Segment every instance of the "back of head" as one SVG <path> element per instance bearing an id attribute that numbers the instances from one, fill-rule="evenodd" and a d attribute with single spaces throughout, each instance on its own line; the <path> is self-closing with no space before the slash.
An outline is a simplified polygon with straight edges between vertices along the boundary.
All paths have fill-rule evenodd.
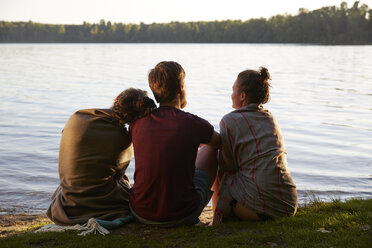
<path id="1" fill-rule="evenodd" d="M 148 97 L 147 92 L 142 90 L 133 88 L 128 88 L 130 89 L 125 90 L 119 94 L 116 98 L 112 107 L 110 108 L 114 111 L 114 116 L 118 119 L 120 124 L 125 124 L 125 123 L 129 124 L 151 113 L 152 110 L 156 108 L 156 105 L 152 99 Z"/>
<path id="2" fill-rule="evenodd" d="M 176 62 L 172 61 L 164 61 L 157 64 L 155 68 L 151 69 L 148 75 L 149 86 L 153 92 L 155 98 L 158 103 L 164 103 L 172 101 L 176 97 L 179 90 L 183 85 L 185 77 L 185 72 L 181 65 Z"/>
<path id="3" fill-rule="evenodd" d="M 237 84 L 239 92 L 245 92 L 249 99 L 250 103 L 254 103 L 261 104 L 268 103 L 270 96 L 269 90 L 270 86 L 269 80 L 271 79 L 268 69 L 265 67 L 260 67 L 259 70 L 247 70 L 240 72 L 237 78 Z"/>

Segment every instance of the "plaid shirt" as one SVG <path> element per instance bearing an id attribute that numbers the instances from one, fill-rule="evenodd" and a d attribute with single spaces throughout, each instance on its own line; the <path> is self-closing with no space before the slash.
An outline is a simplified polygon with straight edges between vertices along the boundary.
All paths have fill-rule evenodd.
<path id="1" fill-rule="evenodd" d="M 292 180 L 290 173 L 287 167 L 286 152 L 280 128 L 276 120 L 271 113 L 260 105 L 254 104 L 250 104 L 225 115 L 220 122 L 220 133 L 222 140 L 222 147 L 219 152 L 219 173 L 224 174 L 222 178 L 219 199 L 216 209 L 216 216 L 229 215 L 231 210 L 231 203 L 233 199 L 245 206 L 259 213 L 273 217 L 290 216 L 295 214 L 297 207 L 297 198 L 296 187 Z"/>

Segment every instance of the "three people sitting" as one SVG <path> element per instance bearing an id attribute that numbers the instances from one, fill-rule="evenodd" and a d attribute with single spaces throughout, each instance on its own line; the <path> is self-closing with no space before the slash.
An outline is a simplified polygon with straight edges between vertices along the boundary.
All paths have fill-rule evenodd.
<path id="1" fill-rule="evenodd" d="M 264 220 L 278 217 L 295 215 L 297 207 L 297 196 L 295 187 L 287 167 L 285 148 L 279 126 L 270 112 L 261 106 L 269 100 L 269 74 L 267 68 L 262 68 L 258 71 L 250 70 L 241 72 L 234 84 L 232 98 L 234 111 L 224 116 L 221 121 L 219 135 L 208 121 L 190 113 L 180 110 L 186 106 L 185 71 L 177 62 L 165 61 L 156 65 L 148 75 L 149 85 L 159 105 L 158 109 L 144 91 L 136 89 L 128 89 L 119 95 L 110 109 L 94 109 L 78 111 L 70 117 L 62 133 L 59 162 L 60 185 L 52 197 L 52 202 L 47 212 L 48 217 L 57 224 L 66 225 L 85 223 L 91 217 L 108 220 L 126 216 L 130 210 L 138 220 L 146 224 L 165 227 L 197 224 L 201 213 L 212 197 L 214 212 L 213 224 L 217 224 L 234 216 L 246 220 Z M 125 172 L 134 151 L 135 161 L 134 184 L 130 193 L 130 184 Z"/>

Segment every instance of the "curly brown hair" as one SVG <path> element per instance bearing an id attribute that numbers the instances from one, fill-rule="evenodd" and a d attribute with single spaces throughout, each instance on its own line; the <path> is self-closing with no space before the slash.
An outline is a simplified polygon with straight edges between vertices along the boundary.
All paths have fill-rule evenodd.
<path id="1" fill-rule="evenodd" d="M 125 90 L 119 94 L 116 98 L 112 107 L 111 108 L 114 113 L 114 117 L 119 120 L 120 125 L 130 124 L 136 120 L 141 118 L 151 113 L 156 108 L 156 104 L 152 99 L 148 97 L 147 92 L 140 89 L 130 88 Z"/>
<path id="2" fill-rule="evenodd" d="M 237 78 L 237 86 L 240 92 L 245 92 L 248 96 L 251 103 L 263 104 L 268 102 L 270 98 L 270 94 L 269 90 L 270 86 L 269 80 L 271 79 L 268 69 L 265 67 L 260 67 L 259 70 L 247 70 L 240 72 Z"/>

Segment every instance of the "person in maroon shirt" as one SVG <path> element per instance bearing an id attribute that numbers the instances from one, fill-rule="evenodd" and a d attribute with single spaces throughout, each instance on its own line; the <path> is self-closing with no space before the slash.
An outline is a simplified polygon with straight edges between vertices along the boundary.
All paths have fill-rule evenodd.
<path id="1" fill-rule="evenodd" d="M 220 145 L 220 137 L 209 122 L 195 115 L 182 111 L 186 104 L 186 94 L 184 85 L 185 73 L 182 67 L 177 62 L 165 61 L 158 64 L 150 72 L 148 76 L 149 84 L 157 102 L 161 105 L 148 116 L 138 120 L 131 125 L 131 134 L 134 148 L 135 162 L 134 184 L 130 197 L 130 207 L 135 217 L 142 222 L 150 225 L 165 226 L 190 225 L 198 223 L 198 218 L 210 199 L 211 195 L 210 189 L 215 178 L 217 169 L 217 149 Z M 200 144 L 206 144 L 199 149 Z"/>

